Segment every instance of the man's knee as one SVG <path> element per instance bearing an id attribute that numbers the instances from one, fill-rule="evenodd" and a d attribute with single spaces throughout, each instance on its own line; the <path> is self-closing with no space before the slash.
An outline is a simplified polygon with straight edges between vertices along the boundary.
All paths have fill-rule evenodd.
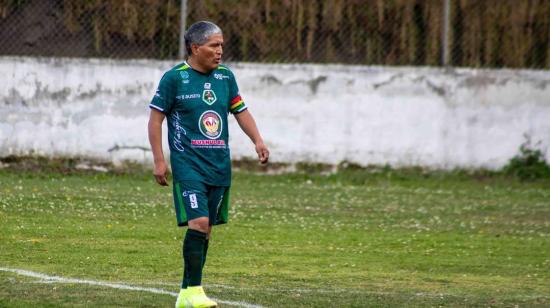
<path id="1" fill-rule="evenodd" d="M 207 217 L 200 217 L 188 221 L 188 225 L 190 229 L 196 230 L 204 233 L 208 233 L 209 229 L 209 218 Z"/>

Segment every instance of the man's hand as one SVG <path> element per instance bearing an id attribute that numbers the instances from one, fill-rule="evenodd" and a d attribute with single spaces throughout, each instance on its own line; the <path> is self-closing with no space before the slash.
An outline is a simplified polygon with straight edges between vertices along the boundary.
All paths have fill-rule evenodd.
<path id="1" fill-rule="evenodd" d="M 167 179 L 166 180 L 167 172 L 167 167 L 165 162 L 164 161 L 155 162 L 154 170 L 153 173 L 157 183 L 162 186 L 168 186 Z"/>
<path id="2" fill-rule="evenodd" d="M 269 151 L 266 145 L 262 142 L 257 142 L 255 146 L 255 149 L 258 155 L 259 160 L 261 164 L 265 164 L 268 162 L 269 156 Z"/>
<path id="3" fill-rule="evenodd" d="M 267 164 L 269 157 L 269 151 L 267 147 L 264 143 L 258 130 L 254 119 L 248 110 L 245 110 L 235 115 L 236 120 L 241 128 L 247 135 L 252 141 L 255 145 L 255 149 L 257 153 L 259 160 L 261 164 Z"/>

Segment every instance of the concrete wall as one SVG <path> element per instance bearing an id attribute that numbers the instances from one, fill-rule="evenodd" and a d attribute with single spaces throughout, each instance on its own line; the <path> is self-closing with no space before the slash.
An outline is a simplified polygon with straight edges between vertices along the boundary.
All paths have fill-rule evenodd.
<path id="1" fill-rule="evenodd" d="M 527 137 L 550 158 L 550 71 L 489 70 L 375 67 L 327 65 L 275 65 L 236 63 L 231 66 L 240 85 L 242 95 L 254 116 L 271 150 L 273 161 L 282 162 L 310 161 L 334 164 L 347 161 L 363 165 L 422 166 L 437 168 L 500 168 L 516 153 Z M 0 156 L 31 153 L 50 156 L 83 156 L 118 161 L 127 159 L 147 162 L 151 159 L 147 137 L 148 103 L 163 72 L 175 63 L 170 62 L 141 60 L 131 61 L 2 57 L 0 61 Z M 231 118 L 230 122 L 232 154 L 234 158 L 255 157 L 253 146 Z"/>

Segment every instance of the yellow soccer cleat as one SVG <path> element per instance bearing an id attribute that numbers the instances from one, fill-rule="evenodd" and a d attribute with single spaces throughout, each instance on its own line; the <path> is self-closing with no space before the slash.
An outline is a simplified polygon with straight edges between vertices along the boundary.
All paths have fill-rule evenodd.
<path id="1" fill-rule="evenodd" d="M 207 297 L 202 287 L 203 286 L 194 286 L 192 287 L 188 287 L 185 289 L 181 289 L 177 299 L 175 307 L 178 308 L 206 308 L 217 307 L 217 303 Z"/>

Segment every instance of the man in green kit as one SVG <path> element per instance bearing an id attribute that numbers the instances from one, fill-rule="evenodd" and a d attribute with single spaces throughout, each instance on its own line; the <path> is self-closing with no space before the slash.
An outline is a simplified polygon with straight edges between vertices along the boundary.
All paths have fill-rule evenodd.
<path id="1" fill-rule="evenodd" d="M 264 143 L 253 118 L 241 97 L 233 73 L 226 67 L 220 64 L 223 51 L 223 35 L 221 29 L 211 22 L 201 21 L 190 26 L 184 36 L 188 59 L 165 73 L 160 82 L 157 91 L 150 104 L 150 117 L 148 127 L 149 138 L 154 158 L 154 175 L 158 185 L 167 186 L 166 174 L 167 170 L 162 147 L 162 122 L 167 119 L 170 158 L 173 176 L 173 193 L 178 226 L 188 226 L 183 243 L 184 272 L 181 289 L 175 307 L 215 307 L 217 304 L 206 296 L 201 285 L 202 273 L 206 258 L 211 230 L 213 225 L 226 223 L 228 218 L 228 200 L 231 181 L 231 170 L 230 153 L 228 145 L 228 113 L 233 114 L 242 130 L 246 133 L 253 143 L 261 163 L 268 163 L 269 151 Z"/>

